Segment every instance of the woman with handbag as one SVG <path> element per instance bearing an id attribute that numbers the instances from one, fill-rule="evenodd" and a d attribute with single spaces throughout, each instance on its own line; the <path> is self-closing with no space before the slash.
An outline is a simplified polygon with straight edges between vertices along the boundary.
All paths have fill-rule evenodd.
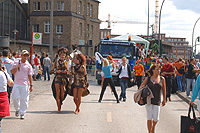
<path id="1" fill-rule="evenodd" d="M 71 69 L 71 73 L 70 80 L 69 89 L 73 89 L 71 91 L 73 90 L 74 103 L 76 104 L 76 107 L 75 114 L 78 114 L 80 111 L 81 98 L 86 91 L 86 94 L 84 94 L 84 96 L 87 95 L 88 93 L 87 89 L 89 85 L 88 80 L 87 73 L 85 65 L 86 63 L 86 59 L 84 55 L 82 54 L 76 54 L 73 60 L 73 61 L 75 65 Z"/>
<path id="2" fill-rule="evenodd" d="M 56 59 L 53 65 L 51 72 L 51 74 L 53 73 L 57 74 L 56 75 L 53 81 L 52 85 L 52 89 L 54 97 L 56 100 L 58 109 L 58 113 L 62 112 L 61 111 L 61 107 L 62 103 L 66 97 L 67 95 L 67 91 L 65 91 L 69 88 L 67 87 L 68 85 L 68 80 L 67 76 L 68 72 L 68 65 L 66 61 L 65 60 L 66 55 L 67 51 L 68 50 L 64 48 L 60 48 L 57 52 L 59 56 L 59 59 Z"/>
<path id="3" fill-rule="evenodd" d="M 9 102 L 7 90 L 7 84 L 10 88 L 11 87 L 15 84 L 14 83 L 13 81 L 7 72 L 6 68 L 4 67 L 2 68 L 3 63 L 2 62 L 0 59 L 0 133 L 1 131 L 1 124 L 2 118 L 7 117 L 5 116 L 10 116 L 9 107 Z"/>
<path id="4" fill-rule="evenodd" d="M 152 91 L 154 98 L 151 99 L 151 104 L 149 105 L 147 104 L 145 105 L 147 113 L 147 122 L 148 132 L 150 133 L 154 133 L 155 131 L 155 127 L 159 119 L 160 106 L 161 100 L 161 89 L 163 93 L 163 97 L 162 106 L 165 106 L 166 100 L 166 89 L 165 78 L 160 76 L 161 68 L 161 66 L 157 64 L 156 64 L 152 66 L 148 72 L 150 75 L 149 82 L 148 80 L 148 76 L 141 85 L 140 87 L 142 87 L 146 85 L 146 83 L 151 91 Z"/>

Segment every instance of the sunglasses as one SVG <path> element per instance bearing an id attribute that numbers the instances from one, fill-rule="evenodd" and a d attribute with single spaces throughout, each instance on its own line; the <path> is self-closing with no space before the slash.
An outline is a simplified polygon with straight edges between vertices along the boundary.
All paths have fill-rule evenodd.
<path id="1" fill-rule="evenodd" d="M 25 57 L 29 57 L 29 55 L 25 54 L 26 55 L 22 55 Z"/>

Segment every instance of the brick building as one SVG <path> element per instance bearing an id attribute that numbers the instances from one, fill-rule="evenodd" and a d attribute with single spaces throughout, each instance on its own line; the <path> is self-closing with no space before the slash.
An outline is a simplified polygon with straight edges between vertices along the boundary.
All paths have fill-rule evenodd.
<path id="1" fill-rule="evenodd" d="M 100 22 L 98 18 L 99 5 L 99 1 L 97 0 L 54 0 L 54 13 L 53 34 L 54 38 L 53 36 L 54 45 L 64 45 L 71 49 L 71 44 L 77 44 L 79 45 L 79 49 L 86 55 L 93 55 L 94 53 L 94 45 L 96 45 L 100 41 L 99 37 L 100 29 Z M 43 43 L 49 43 L 50 31 L 50 16 L 51 4 L 51 0 L 29 0 L 30 25 L 30 31 L 34 32 L 38 32 L 43 33 Z M 29 37 L 30 35 L 31 37 L 31 32 L 30 33 Z"/>
<path id="2" fill-rule="evenodd" d="M 28 34 L 27 33 L 27 7 L 28 5 L 24 3 L 22 3 L 18 0 L 0 0 L 0 36 L 8 36 L 12 39 L 14 39 L 15 38 L 14 33 L 15 30 L 16 32 L 16 40 L 23 40 L 27 39 Z"/>
<path id="3" fill-rule="evenodd" d="M 192 47 L 190 46 L 188 41 L 186 41 L 186 38 L 174 37 L 166 37 L 166 35 L 164 34 L 160 34 L 162 42 L 162 46 L 165 52 L 169 56 L 178 58 L 189 59 L 191 57 L 192 53 Z M 152 40 L 152 36 L 149 36 L 149 40 L 150 42 L 156 39 L 158 40 L 158 34 L 154 34 L 154 38 Z M 147 36 L 143 35 L 141 35 L 139 36 L 145 39 L 147 39 Z"/>

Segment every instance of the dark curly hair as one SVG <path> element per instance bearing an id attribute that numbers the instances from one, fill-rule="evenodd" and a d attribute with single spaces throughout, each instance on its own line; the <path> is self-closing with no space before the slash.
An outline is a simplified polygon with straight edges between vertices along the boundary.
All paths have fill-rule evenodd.
<path id="1" fill-rule="evenodd" d="M 76 54 L 76 58 L 79 60 L 81 65 L 85 65 L 86 63 L 86 57 L 82 54 Z"/>
<path id="2" fill-rule="evenodd" d="M 59 56 L 62 52 L 63 53 L 67 54 L 68 50 L 66 48 L 62 47 L 58 49 L 57 53 Z"/>

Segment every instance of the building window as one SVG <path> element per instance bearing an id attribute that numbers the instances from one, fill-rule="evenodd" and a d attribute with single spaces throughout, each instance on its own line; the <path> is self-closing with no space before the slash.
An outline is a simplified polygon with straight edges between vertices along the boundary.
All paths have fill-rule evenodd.
<path id="1" fill-rule="evenodd" d="M 39 24 L 34 24 L 32 28 L 32 31 L 35 32 L 39 32 Z"/>
<path id="2" fill-rule="evenodd" d="M 63 25 L 57 25 L 56 28 L 56 33 L 63 33 Z"/>
<path id="3" fill-rule="evenodd" d="M 38 2 L 38 11 L 40 11 L 40 2 Z"/>
<path id="4" fill-rule="evenodd" d="M 87 16 L 89 16 L 90 4 L 88 2 L 87 7 Z"/>
<path id="5" fill-rule="evenodd" d="M 92 25 L 90 31 L 90 35 L 92 39 L 93 36 L 93 25 Z"/>
<path id="6" fill-rule="evenodd" d="M 79 14 L 81 14 L 82 8 L 82 1 L 80 0 L 79 3 Z"/>
<path id="7" fill-rule="evenodd" d="M 57 5 L 57 11 L 60 11 L 60 2 L 58 2 Z"/>
<path id="8" fill-rule="evenodd" d="M 61 2 L 61 11 L 64 11 L 64 2 Z"/>
<path id="9" fill-rule="evenodd" d="M 45 21 L 44 29 L 44 33 L 50 33 L 50 21 Z"/>
<path id="10" fill-rule="evenodd" d="M 33 10 L 36 11 L 36 2 L 34 2 L 33 5 Z"/>
<path id="11" fill-rule="evenodd" d="M 89 24 L 87 24 L 87 33 L 86 31 L 88 37 L 89 35 Z"/>
<path id="12" fill-rule="evenodd" d="M 79 30 L 79 35 L 82 36 L 82 23 L 80 23 Z"/>
<path id="13" fill-rule="evenodd" d="M 49 2 L 49 9 L 51 12 L 51 2 Z"/>
<path id="14" fill-rule="evenodd" d="M 90 17 L 92 17 L 93 13 L 93 5 L 91 5 L 90 10 Z"/>
<path id="15" fill-rule="evenodd" d="M 48 11 L 49 10 L 48 7 L 48 2 L 45 2 L 45 10 Z"/>

